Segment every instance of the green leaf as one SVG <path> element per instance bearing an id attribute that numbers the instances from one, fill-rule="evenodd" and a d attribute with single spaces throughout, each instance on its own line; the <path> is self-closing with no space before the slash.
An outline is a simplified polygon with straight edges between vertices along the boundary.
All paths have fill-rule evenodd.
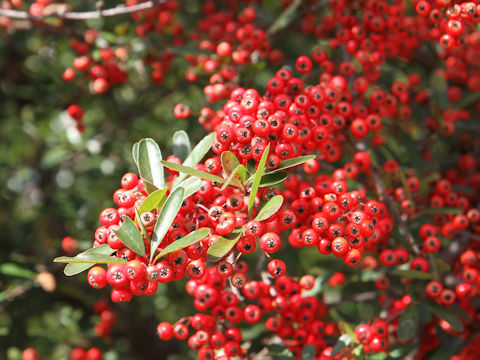
<path id="1" fill-rule="evenodd" d="M 127 262 L 123 259 L 119 258 L 110 256 L 112 254 L 117 250 L 110 248 L 107 244 L 103 244 L 97 247 L 91 248 L 83 252 L 72 258 L 68 257 L 62 257 L 54 259 L 54 262 L 69 263 L 64 270 L 65 275 L 72 276 L 80 273 L 88 269 L 97 263 L 119 263 L 124 264 Z M 104 260 L 102 261 L 94 261 L 93 258 L 95 255 L 97 260 Z M 104 256 L 103 259 L 99 257 Z"/>
<path id="2" fill-rule="evenodd" d="M 165 247 L 155 259 L 155 261 L 164 256 L 177 251 L 185 248 L 205 238 L 209 234 L 210 230 L 208 228 L 205 228 L 192 232 L 185 236 L 177 240 Z"/>
<path id="3" fill-rule="evenodd" d="M 184 199 L 185 199 L 197 192 L 201 187 L 202 185 L 202 180 L 196 177 L 192 177 L 185 179 L 179 186 L 185 188 Z"/>
<path id="4" fill-rule="evenodd" d="M 230 174 L 223 185 L 222 186 L 220 190 L 224 190 L 227 186 L 231 185 L 236 187 L 240 189 L 243 189 L 243 183 L 241 180 L 241 175 L 238 174 L 244 166 L 240 164 L 230 173 Z"/>
<path id="5" fill-rule="evenodd" d="M 222 259 L 225 255 L 229 253 L 230 251 L 236 244 L 242 235 L 243 231 L 243 227 L 242 230 L 234 239 L 228 239 L 221 237 L 210 246 L 207 252 L 207 256 L 209 261 L 217 262 Z"/>
<path id="6" fill-rule="evenodd" d="M 218 176 L 190 167 L 169 162 L 162 160 L 162 164 L 166 167 L 173 170 L 177 171 L 184 175 L 189 175 L 204 179 L 211 181 L 215 181 L 220 183 L 224 183 L 225 181 L 224 179 Z"/>
<path id="7" fill-rule="evenodd" d="M 183 130 L 179 130 L 174 133 L 172 143 L 173 141 L 173 155 L 178 157 L 179 158 L 183 161 L 185 160 L 187 156 L 191 153 L 191 146 L 189 137 L 187 133 Z"/>
<path id="8" fill-rule="evenodd" d="M 433 274 L 425 272 L 414 270 L 400 270 L 400 269 L 392 272 L 393 275 L 415 279 L 425 280 L 429 280 L 434 278 Z"/>
<path id="9" fill-rule="evenodd" d="M 259 221 L 263 221 L 269 218 L 277 212 L 281 207 L 283 203 L 284 199 L 282 195 L 277 195 L 272 198 L 264 205 L 255 218 L 255 220 Z"/>
<path id="10" fill-rule="evenodd" d="M 286 172 L 280 172 L 276 173 L 271 173 L 263 175 L 261 179 L 259 187 L 268 187 L 281 183 L 288 177 L 288 173 Z"/>
<path id="11" fill-rule="evenodd" d="M 273 24 L 269 28 L 266 32 L 270 35 L 272 35 L 288 26 L 294 19 L 296 15 L 297 10 L 301 4 L 301 0 L 294 0 L 283 12 L 279 17 L 277 17 Z"/>
<path id="12" fill-rule="evenodd" d="M 182 165 L 186 167 L 190 167 L 192 168 L 199 163 L 202 158 L 207 154 L 210 149 L 212 145 L 216 135 L 215 133 L 211 133 L 202 139 L 195 147 L 190 153 L 185 160 Z M 182 181 L 188 176 L 184 173 L 180 173 L 175 179 L 172 185 L 172 189 L 175 189 L 179 184 Z"/>
<path id="13" fill-rule="evenodd" d="M 315 346 L 311 345 L 304 345 L 302 349 L 302 354 L 300 359 L 303 360 L 313 360 L 316 354 L 316 350 Z"/>
<path id="14" fill-rule="evenodd" d="M 251 160 L 248 160 L 246 165 L 246 169 L 249 174 L 254 174 L 256 170 L 256 163 L 253 159 L 249 159 Z"/>
<path id="15" fill-rule="evenodd" d="M 6 275 L 19 277 L 32 280 L 35 276 L 35 272 L 32 271 L 28 269 L 21 267 L 16 264 L 12 263 L 4 263 L 0 265 L 0 273 Z"/>
<path id="16" fill-rule="evenodd" d="M 140 215 L 146 212 L 148 212 L 153 210 L 158 207 L 163 198 L 164 198 L 168 188 L 165 188 L 161 190 L 157 190 L 153 192 L 146 198 L 144 200 L 138 210 L 138 212 Z"/>
<path id="17" fill-rule="evenodd" d="M 335 356 L 343 352 L 348 345 L 350 345 L 352 338 L 351 336 L 347 334 L 342 334 L 344 335 L 341 335 L 332 350 L 332 356 Z"/>
<path id="18" fill-rule="evenodd" d="M 265 167 L 266 162 L 268 157 L 270 148 L 270 144 L 268 144 L 263 153 L 258 165 L 251 188 L 250 192 L 250 196 L 248 208 L 248 213 L 249 217 L 251 217 L 254 204 L 255 204 L 255 199 L 257 194 L 261 179 L 264 173 Z"/>
<path id="19" fill-rule="evenodd" d="M 149 194 L 158 190 L 160 189 L 151 182 L 145 179 L 143 179 L 143 184 L 148 194 Z"/>
<path id="20" fill-rule="evenodd" d="M 478 100 L 480 99 L 480 92 L 478 91 L 476 92 L 472 92 L 468 93 L 464 96 L 463 96 L 462 100 L 457 103 L 454 104 L 454 108 L 459 109 L 463 109 L 470 105 L 474 103 Z"/>
<path id="21" fill-rule="evenodd" d="M 145 246 L 142 235 L 133 221 L 126 215 L 123 223 L 118 230 L 114 232 L 120 239 L 125 246 L 133 251 L 138 254 L 144 257 L 145 255 Z"/>
<path id="22" fill-rule="evenodd" d="M 230 151 L 226 151 L 221 154 L 221 164 L 223 169 L 227 175 L 228 176 L 235 170 L 240 163 L 237 157 Z"/>
<path id="23" fill-rule="evenodd" d="M 134 161 L 137 166 L 138 170 L 139 168 L 139 142 L 135 142 L 132 148 L 132 156 Z"/>
<path id="24" fill-rule="evenodd" d="M 411 339 L 415 336 L 418 327 L 419 319 L 419 312 L 416 306 L 411 304 L 407 308 L 403 310 L 399 319 L 397 332 L 399 337 L 401 341 L 407 341 Z"/>
<path id="25" fill-rule="evenodd" d="M 301 156 L 289 159 L 284 160 L 280 162 L 278 168 L 271 170 L 266 171 L 266 174 L 273 174 L 292 167 L 297 166 L 315 158 L 317 156 L 313 155 L 307 155 L 305 156 Z"/>
<path id="26" fill-rule="evenodd" d="M 160 149 L 156 142 L 152 139 L 149 138 L 140 140 L 138 147 L 138 157 L 139 171 L 142 178 L 150 182 L 159 189 L 164 189 L 164 172 L 162 164 L 161 165 L 162 155 Z"/>
<path id="27" fill-rule="evenodd" d="M 463 324 L 455 313 L 441 306 L 435 304 L 427 303 L 422 303 L 427 307 L 439 318 L 444 320 L 449 323 L 453 330 L 460 331 L 460 332 L 464 330 L 464 328 Z"/>
<path id="28" fill-rule="evenodd" d="M 430 214 L 446 213 L 447 214 L 461 214 L 465 211 L 463 209 L 454 207 L 433 208 L 432 208 L 429 207 L 429 208 L 422 211 L 417 214 L 416 217 L 419 217 L 423 215 Z"/>
<path id="29" fill-rule="evenodd" d="M 294 356 L 290 350 L 278 344 L 272 344 L 267 347 L 268 349 L 268 353 L 273 360 L 294 360 Z"/>
<path id="30" fill-rule="evenodd" d="M 183 202 L 185 189 L 182 187 L 177 187 L 168 197 L 164 205 L 160 211 L 153 233 L 151 244 L 151 250 L 150 261 L 152 260 L 158 247 L 161 243 L 178 213 Z"/>

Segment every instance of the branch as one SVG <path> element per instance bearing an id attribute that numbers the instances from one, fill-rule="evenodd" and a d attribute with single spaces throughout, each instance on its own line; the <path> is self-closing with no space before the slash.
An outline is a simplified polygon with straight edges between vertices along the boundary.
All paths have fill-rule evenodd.
<path id="1" fill-rule="evenodd" d="M 59 11 L 44 15 L 38 16 L 32 16 L 29 12 L 9 9 L 0 8 L 0 16 L 4 16 L 13 19 L 19 19 L 42 20 L 48 18 L 55 18 L 71 20 L 80 20 L 97 19 L 103 17 L 108 17 L 133 13 L 144 10 L 150 9 L 166 1 L 164 0 L 151 0 L 136 5 L 130 6 L 119 5 L 113 8 L 102 10 L 79 12 L 66 11 L 64 12 Z"/>

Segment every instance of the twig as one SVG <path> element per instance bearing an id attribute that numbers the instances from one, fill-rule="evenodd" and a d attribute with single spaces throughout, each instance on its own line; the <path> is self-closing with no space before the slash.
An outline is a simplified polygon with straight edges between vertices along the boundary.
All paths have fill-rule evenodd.
<path id="1" fill-rule="evenodd" d="M 164 2 L 166 0 L 151 0 L 136 5 L 130 6 L 119 5 L 113 8 L 102 10 L 79 12 L 68 11 L 66 12 L 57 12 L 46 15 L 34 16 L 27 12 L 17 10 L 0 8 L 0 16 L 4 16 L 13 19 L 21 19 L 42 20 L 48 18 L 55 18 L 71 20 L 84 20 L 115 16 L 124 14 L 128 14 L 140 11 L 150 9 Z"/>

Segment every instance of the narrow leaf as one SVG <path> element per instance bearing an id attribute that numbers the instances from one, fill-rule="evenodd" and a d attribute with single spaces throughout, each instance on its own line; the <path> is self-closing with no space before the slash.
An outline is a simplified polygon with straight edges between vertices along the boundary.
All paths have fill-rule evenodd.
<path id="1" fill-rule="evenodd" d="M 139 162 L 139 142 L 135 142 L 132 148 L 132 156 L 135 163 L 140 173 Z"/>
<path id="2" fill-rule="evenodd" d="M 192 168 L 199 163 L 202 158 L 207 154 L 211 147 L 216 135 L 215 133 L 211 133 L 205 137 L 198 143 L 187 157 L 183 163 L 183 166 L 190 167 Z M 179 184 L 179 183 L 187 177 L 187 174 L 181 172 L 175 179 L 172 185 L 172 189 L 175 189 Z"/>
<path id="3" fill-rule="evenodd" d="M 177 251 L 185 248 L 203 239 L 208 235 L 210 230 L 208 228 L 204 228 L 193 232 L 175 241 L 164 248 L 161 252 L 155 259 L 155 261 L 164 256 Z"/>
<path id="4" fill-rule="evenodd" d="M 305 156 L 301 156 L 289 159 L 284 160 L 280 162 L 278 168 L 277 168 L 273 170 L 266 171 L 266 174 L 270 174 L 278 172 L 292 167 L 297 166 L 315 158 L 317 156 L 313 155 L 307 155 Z"/>
<path id="5" fill-rule="evenodd" d="M 179 158 L 183 161 L 185 160 L 187 156 L 191 153 L 191 145 L 190 140 L 188 134 L 183 130 L 179 130 L 181 131 L 176 131 L 173 135 L 173 155 L 177 156 Z"/>
<path id="6" fill-rule="evenodd" d="M 424 303 L 437 317 L 444 320 L 448 323 L 449 323 L 452 328 L 453 329 L 457 331 L 463 331 L 464 329 L 463 323 L 460 320 L 455 313 L 441 306 L 434 304 L 428 303 Z"/>
<path id="7" fill-rule="evenodd" d="M 183 187 L 179 187 L 172 192 L 168 197 L 166 201 L 159 214 L 154 230 L 151 243 L 151 250 L 150 261 L 152 260 L 158 247 L 161 243 L 178 213 L 183 202 L 185 189 Z"/>
<path id="8" fill-rule="evenodd" d="M 182 187 L 185 189 L 184 198 L 185 199 L 197 192 L 201 187 L 202 185 L 202 180 L 196 177 L 192 177 L 185 179 L 180 185 L 180 187 Z"/>
<path id="9" fill-rule="evenodd" d="M 168 188 L 165 188 L 161 190 L 157 190 L 151 193 L 150 194 L 147 198 L 145 198 L 138 210 L 138 212 L 140 215 L 146 212 L 152 211 L 153 210 L 158 207 L 163 198 L 164 198 Z"/>
<path id="10" fill-rule="evenodd" d="M 76 275 L 88 269 L 94 265 L 94 263 L 87 263 L 70 263 L 65 267 L 64 271 L 65 275 L 70 276 Z M 111 249 L 107 244 L 103 244 L 97 247 L 91 248 L 77 255 L 75 258 L 80 256 L 80 258 L 94 254 L 111 255 L 117 250 Z M 54 262 L 61 262 L 59 261 L 55 261 L 59 258 L 55 259 L 54 258 Z M 113 260 L 119 258 L 110 257 Z"/>
<path id="11" fill-rule="evenodd" d="M 164 166 L 168 168 L 179 172 L 185 175 L 189 175 L 204 179 L 221 183 L 223 183 L 226 181 L 224 179 L 218 176 L 199 170 L 196 169 L 192 167 L 189 167 L 162 160 L 161 162 Z"/>
<path id="12" fill-rule="evenodd" d="M 256 170 L 255 165 L 256 167 L 256 163 L 253 159 L 249 159 L 246 165 L 246 169 L 249 174 L 254 174 Z"/>
<path id="13" fill-rule="evenodd" d="M 409 305 L 406 309 L 403 310 L 399 319 L 398 327 L 397 332 L 400 340 L 405 341 L 409 340 L 415 336 L 417 330 L 419 319 L 419 312 L 417 307 L 413 305 Z"/>
<path id="14" fill-rule="evenodd" d="M 284 199 L 282 195 L 277 195 L 272 198 L 264 205 L 255 218 L 255 220 L 259 221 L 263 221 L 269 218 L 277 212 L 281 207 L 283 203 Z"/>
<path id="15" fill-rule="evenodd" d="M 162 155 L 160 149 L 156 142 L 152 139 L 148 138 L 140 140 L 138 147 L 138 157 L 139 169 L 141 177 L 150 182 L 154 185 L 159 189 L 164 189 L 164 173 L 162 163 L 161 165 Z"/>
<path id="16" fill-rule="evenodd" d="M 120 239 L 125 246 L 141 256 L 145 256 L 145 245 L 143 241 L 143 237 L 135 224 L 130 218 L 131 217 L 126 216 L 123 223 L 117 231 L 114 231 L 115 233 Z"/>
<path id="17" fill-rule="evenodd" d="M 259 187 L 268 187 L 281 183 L 288 177 L 288 173 L 283 171 L 282 172 L 272 173 L 266 174 L 262 176 Z"/>
<path id="18" fill-rule="evenodd" d="M 270 144 L 268 144 L 263 153 L 256 171 L 254 179 L 251 188 L 250 192 L 250 196 L 248 208 L 248 214 L 251 218 L 252 214 L 253 207 L 255 203 L 256 194 L 257 194 L 261 179 L 264 173 L 265 167 L 266 162 L 268 157 L 270 148 Z"/>
<path id="19" fill-rule="evenodd" d="M 277 17 L 275 21 L 270 27 L 267 32 L 270 36 L 286 27 L 292 22 L 301 3 L 301 0 L 294 0 L 283 12 L 279 17 Z"/>
<path id="20" fill-rule="evenodd" d="M 240 181 L 240 177 L 238 173 L 240 169 L 243 165 L 239 164 L 230 174 L 223 185 L 222 186 L 220 190 L 224 190 L 227 186 L 231 185 L 241 189 L 243 188 L 242 182 Z"/>
<path id="21" fill-rule="evenodd" d="M 60 263 L 66 263 L 73 264 L 77 263 L 88 264 L 94 264 L 101 263 L 108 264 L 112 263 L 121 264 L 125 264 L 128 262 L 121 258 L 116 257 L 97 253 L 86 254 L 80 254 L 74 257 L 70 257 L 64 256 L 55 258 L 53 262 Z"/>
<path id="22" fill-rule="evenodd" d="M 236 244 L 240 238 L 243 232 L 243 230 L 233 239 L 228 239 L 221 237 L 210 246 L 207 252 L 207 256 L 210 261 L 216 262 L 222 259 L 225 255 L 229 253 L 230 251 Z"/>
<path id="23" fill-rule="evenodd" d="M 32 280 L 35 276 L 35 273 L 32 271 L 28 269 L 21 267 L 16 264 L 12 263 L 4 263 L 0 265 L 0 273 L 6 275 L 19 277 Z"/>

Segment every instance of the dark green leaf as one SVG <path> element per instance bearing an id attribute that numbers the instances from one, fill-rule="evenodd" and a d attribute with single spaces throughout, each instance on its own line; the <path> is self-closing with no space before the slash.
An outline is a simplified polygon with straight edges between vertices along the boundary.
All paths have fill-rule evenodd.
<path id="1" fill-rule="evenodd" d="M 215 262 L 221 260 L 224 256 L 230 252 L 230 251 L 236 244 L 240 238 L 243 232 L 243 228 L 242 231 L 233 239 L 228 239 L 221 237 L 210 246 L 207 252 L 207 256 L 209 261 Z"/>
<path id="2" fill-rule="evenodd" d="M 276 344 L 272 344 L 267 347 L 268 349 L 268 353 L 271 357 L 274 360 L 294 360 L 294 356 L 290 350 L 280 345 Z"/>
<path id="3" fill-rule="evenodd" d="M 433 208 L 431 208 L 430 206 L 429 208 L 422 211 L 417 214 L 417 217 L 427 214 L 436 214 L 440 213 L 453 214 L 461 214 L 465 211 L 463 209 L 454 207 Z"/>
<path id="4" fill-rule="evenodd" d="M 434 277 L 431 273 L 423 272 L 415 270 L 396 270 L 392 272 L 392 274 L 397 276 L 410 278 L 414 279 L 427 280 L 433 279 Z"/>
<path id="5" fill-rule="evenodd" d="M 162 164 L 166 167 L 173 170 L 177 171 L 185 175 L 189 175 L 204 179 L 221 183 L 223 183 L 226 181 L 224 179 L 218 176 L 190 167 L 169 162 L 162 160 Z"/>
<path id="6" fill-rule="evenodd" d="M 35 273 L 29 269 L 23 268 L 13 263 L 4 263 L 0 265 L 0 273 L 6 275 L 19 277 L 27 279 L 32 279 L 35 277 Z"/>
<path id="7" fill-rule="evenodd" d="M 474 103 L 478 100 L 480 99 L 480 92 L 478 91 L 476 92 L 470 92 L 463 96 L 462 100 L 457 103 L 454 104 L 454 108 L 459 109 L 463 109 Z"/>
<path id="8" fill-rule="evenodd" d="M 151 244 L 151 250 L 150 260 L 152 260 L 158 247 L 161 243 L 178 213 L 183 202 L 185 189 L 182 187 L 177 187 L 168 197 L 164 205 L 160 211 L 153 233 Z"/>
<path id="9" fill-rule="evenodd" d="M 183 161 L 185 160 L 187 156 L 191 153 L 191 146 L 189 138 L 187 133 L 183 130 L 179 130 L 174 133 L 172 143 L 173 141 L 173 155 L 178 157 L 179 158 Z"/>
<path id="10" fill-rule="evenodd" d="M 457 331 L 461 331 L 465 330 L 463 324 L 455 313 L 443 307 L 436 304 L 428 303 L 424 303 L 424 305 L 430 309 L 437 317 L 444 320 L 448 323 L 449 323 L 452 328 L 453 329 Z"/>
<path id="11" fill-rule="evenodd" d="M 150 242 L 151 242 L 151 239 L 148 233 L 148 232 L 143 224 L 140 219 L 140 215 L 137 208 L 136 210 L 135 208 L 135 218 L 140 227 L 140 230 L 143 236 Z M 163 201 L 162 202 L 163 204 Z"/>
<path id="12" fill-rule="evenodd" d="M 268 144 L 264 151 L 260 160 L 259 163 L 257 170 L 255 173 L 254 179 L 251 188 L 250 192 L 250 196 L 248 208 L 248 213 L 249 217 L 251 217 L 254 204 L 255 204 L 255 199 L 257 194 L 261 179 L 264 173 L 265 167 L 266 162 L 268 157 L 270 148 L 270 144 Z"/>
<path id="13" fill-rule="evenodd" d="M 281 207 L 283 203 L 284 199 L 282 195 L 277 195 L 272 198 L 264 205 L 255 218 L 255 220 L 259 221 L 263 221 L 269 218 L 277 212 Z"/>
<path id="14" fill-rule="evenodd" d="M 249 174 L 254 174 L 256 170 L 256 163 L 253 159 L 249 159 L 246 165 L 246 169 Z"/>
<path id="15" fill-rule="evenodd" d="M 126 215 L 123 223 L 118 230 L 114 232 L 120 239 L 125 246 L 141 256 L 145 256 L 145 247 L 142 236 L 140 232 L 134 222 Z"/>
<path id="16" fill-rule="evenodd" d="M 341 336 L 340 336 L 338 340 L 332 350 L 332 356 L 335 356 L 342 353 L 351 342 L 352 338 L 351 339 L 350 335 L 344 334 Z"/>
<path id="17" fill-rule="evenodd" d="M 145 188 L 147 193 L 150 194 L 158 190 L 159 190 L 159 188 L 149 181 L 145 179 L 143 179 L 143 184 Z"/>
<path id="18" fill-rule="evenodd" d="M 313 360 L 316 354 L 316 350 L 315 346 L 311 345 L 304 345 L 302 349 L 302 354 L 300 359 L 303 360 Z"/>
<path id="19" fill-rule="evenodd" d="M 281 161 L 279 164 L 278 168 L 277 168 L 273 170 L 266 171 L 266 174 L 271 174 L 279 172 L 288 168 L 290 168 L 304 163 L 315 158 L 317 156 L 313 155 L 307 155 L 305 156 L 301 156 Z"/>
<path id="20" fill-rule="evenodd" d="M 416 333 L 419 321 L 419 313 L 418 308 L 414 305 L 410 305 L 405 309 L 403 311 L 399 319 L 397 332 L 399 337 L 403 341 L 407 341 L 414 337 Z"/>
<path id="21" fill-rule="evenodd" d="M 139 171 L 142 178 L 150 182 L 159 189 L 164 189 L 164 172 L 162 164 L 161 165 L 162 155 L 160 149 L 156 142 L 152 139 L 149 138 L 140 140 L 138 147 L 138 157 Z"/>
<path id="22" fill-rule="evenodd" d="M 301 0 L 294 0 L 283 12 L 279 17 L 277 17 L 273 24 L 269 28 L 266 32 L 270 35 L 272 35 L 288 26 L 292 22 L 296 15 L 298 9 L 301 3 Z"/>
<path id="23" fill-rule="evenodd" d="M 177 240 L 165 247 L 155 259 L 156 260 L 163 256 L 167 255 L 174 252 L 185 248 L 203 239 L 208 235 L 210 230 L 206 228 L 204 228 L 193 232 Z"/>
<path id="24" fill-rule="evenodd" d="M 153 210 L 158 207 L 160 203 L 164 197 L 168 189 L 169 188 L 165 188 L 161 190 L 157 190 L 151 193 L 150 194 L 147 198 L 145 198 L 138 210 L 138 212 L 140 215 L 146 212 L 152 211 Z"/>
<path id="25" fill-rule="evenodd" d="M 207 154 L 211 147 L 216 135 L 215 133 L 211 133 L 202 139 L 194 148 L 190 153 L 182 164 L 183 166 L 192 168 L 199 163 L 202 158 Z M 180 173 L 175 179 L 172 185 L 172 189 L 175 189 L 179 184 L 182 181 L 188 176 L 184 173 Z"/>
<path id="26" fill-rule="evenodd" d="M 268 187 L 281 183 L 288 177 L 288 173 L 286 172 L 279 172 L 275 173 L 271 173 L 263 175 L 261 179 L 259 187 Z"/>

